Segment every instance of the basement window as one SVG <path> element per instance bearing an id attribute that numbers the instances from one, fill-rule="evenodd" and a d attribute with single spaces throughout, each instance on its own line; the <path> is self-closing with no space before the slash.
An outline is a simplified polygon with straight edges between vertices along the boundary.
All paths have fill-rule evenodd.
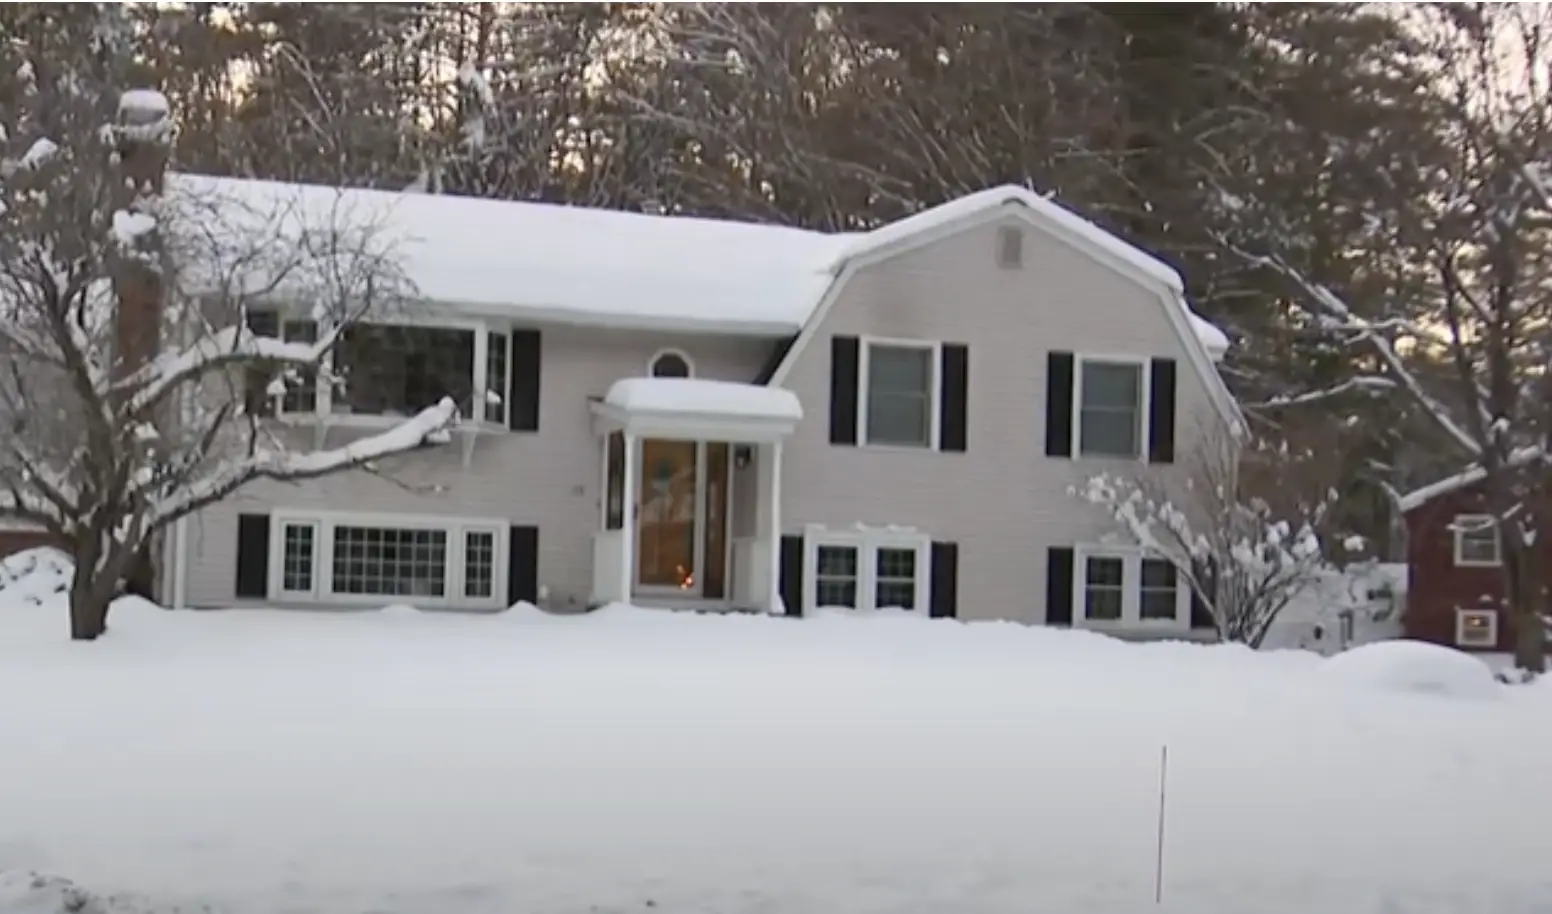
<path id="1" fill-rule="evenodd" d="M 1461 647 L 1493 649 L 1498 644 L 1498 614 L 1496 610 L 1471 609 L 1456 609 L 1456 644 Z"/>

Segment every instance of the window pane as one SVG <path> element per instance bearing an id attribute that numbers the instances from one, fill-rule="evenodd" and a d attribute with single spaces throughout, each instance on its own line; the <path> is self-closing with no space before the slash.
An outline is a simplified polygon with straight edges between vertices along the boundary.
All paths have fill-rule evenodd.
<path id="1" fill-rule="evenodd" d="M 880 609 L 888 608 L 915 609 L 916 587 L 914 581 L 887 581 L 881 580 L 876 584 L 875 608 Z"/>
<path id="2" fill-rule="evenodd" d="M 1141 366 L 1134 364 L 1124 364 L 1084 361 L 1082 365 L 1082 407 L 1087 408 L 1103 408 L 1136 411 L 1141 399 Z"/>
<path id="3" fill-rule="evenodd" d="M 436 403 L 444 396 L 451 396 L 468 415 L 472 397 L 474 334 L 467 330 L 359 324 L 345 329 L 336 350 L 336 368 L 344 376 L 345 392 L 338 411 L 372 415 L 408 416 Z"/>
<path id="4" fill-rule="evenodd" d="M 282 411 L 289 413 L 307 413 L 316 411 L 317 369 L 313 367 L 291 367 L 286 370 L 286 392 L 282 401 Z M 287 320 L 282 325 L 283 339 L 287 342 L 313 343 L 317 341 L 317 324 L 310 320 Z"/>
<path id="5" fill-rule="evenodd" d="M 1176 580 L 1176 568 L 1170 561 L 1161 559 L 1143 559 L 1142 564 L 1142 586 L 1146 588 L 1163 587 L 1174 588 Z"/>
<path id="6" fill-rule="evenodd" d="M 842 576 L 855 577 L 857 570 L 857 551 L 855 547 L 821 546 L 817 548 L 817 574 L 824 576 Z"/>
<path id="7" fill-rule="evenodd" d="M 464 564 L 464 596 L 471 598 L 491 598 L 494 594 L 494 569 L 495 535 L 493 531 L 471 531 L 466 534 Z"/>
<path id="8" fill-rule="evenodd" d="M 287 524 L 284 531 L 282 591 L 297 593 L 306 593 L 312 591 L 314 548 L 314 527 L 310 524 Z"/>
<path id="9" fill-rule="evenodd" d="M 1118 588 L 1089 588 L 1085 595 L 1085 614 L 1088 619 L 1104 621 L 1119 621 L 1122 616 L 1122 591 Z"/>
<path id="10" fill-rule="evenodd" d="M 1139 610 L 1141 618 L 1157 620 L 1172 620 L 1177 617 L 1178 609 L 1177 591 L 1172 587 L 1165 589 L 1146 589 L 1142 590 Z"/>
<path id="11" fill-rule="evenodd" d="M 445 593 L 446 559 L 446 531 L 439 530 L 379 528 L 341 526 L 334 530 L 332 590 L 339 594 L 357 594 L 442 597 Z"/>
<path id="12" fill-rule="evenodd" d="M 1123 581 L 1124 564 L 1122 559 L 1118 557 L 1106 557 L 1092 556 L 1087 558 L 1086 565 L 1086 580 L 1089 585 L 1106 586 L 1116 588 L 1121 588 Z"/>
<path id="13" fill-rule="evenodd" d="M 904 548 L 881 548 L 877 550 L 876 573 L 879 578 L 908 579 L 915 580 L 916 550 Z"/>
<path id="14" fill-rule="evenodd" d="M 690 368 L 685 359 L 674 353 L 665 353 L 656 359 L 651 368 L 652 377 L 665 378 L 687 378 L 691 376 Z"/>
<path id="15" fill-rule="evenodd" d="M 1137 413 L 1084 409 L 1081 416 L 1080 443 L 1080 453 L 1084 455 L 1099 456 L 1134 457 L 1139 455 L 1139 425 Z"/>
<path id="16" fill-rule="evenodd" d="M 833 607 L 856 608 L 857 585 L 855 580 L 833 580 L 821 579 L 817 582 L 816 597 L 817 605 L 821 607 Z"/>
<path id="17" fill-rule="evenodd" d="M 871 345 L 868 350 L 868 379 L 869 389 L 895 393 L 929 394 L 930 388 L 932 350 L 926 348 Z"/>
<path id="18" fill-rule="evenodd" d="M 856 608 L 857 602 L 858 550 L 854 547 L 820 545 L 816 551 L 816 601 L 819 606 L 845 607 Z"/>
<path id="19" fill-rule="evenodd" d="M 894 394 L 873 389 L 869 393 L 867 416 L 866 439 L 868 443 L 925 447 L 930 444 L 930 397 L 918 394 Z"/>
<path id="20" fill-rule="evenodd" d="M 874 608 L 893 608 L 916 609 L 916 597 L 917 552 L 913 549 L 903 548 L 880 548 L 876 550 Z"/>
<path id="21" fill-rule="evenodd" d="M 487 392 L 485 397 L 484 416 L 486 421 L 502 424 L 506 423 L 507 367 L 507 350 L 509 338 L 505 333 L 489 333 L 487 337 Z"/>

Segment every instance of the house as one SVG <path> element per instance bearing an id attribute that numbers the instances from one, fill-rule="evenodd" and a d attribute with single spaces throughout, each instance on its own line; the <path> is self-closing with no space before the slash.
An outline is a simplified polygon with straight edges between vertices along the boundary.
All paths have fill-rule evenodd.
<path id="1" fill-rule="evenodd" d="M 1408 532 L 1408 585 L 1403 627 L 1405 637 L 1471 650 L 1498 652 L 1513 651 L 1513 633 L 1506 611 L 1501 544 L 1497 524 L 1486 508 L 1483 472 L 1478 466 L 1406 494 L 1399 500 Z M 1552 551 L 1552 542 L 1540 547 Z"/>
<path id="2" fill-rule="evenodd" d="M 1171 566 L 1111 541 L 1115 522 L 1070 492 L 1095 472 L 1170 474 L 1180 454 L 1242 419 L 1215 366 L 1228 340 L 1189 310 L 1175 271 L 1047 199 L 1017 186 L 987 189 L 866 233 L 832 235 L 774 226 L 532 204 L 173 175 L 170 186 L 199 185 L 250 200 L 293 198 L 302 209 L 347 206 L 400 233 L 402 268 L 417 288 L 417 307 L 353 327 L 332 355 L 347 384 L 250 388 L 278 430 L 334 445 L 451 394 L 466 410 L 450 442 L 365 470 L 299 484 L 258 483 L 179 524 L 168 542 L 166 590 L 175 606 L 369 607 L 400 600 L 430 609 L 498 610 L 523 599 L 563 612 L 615 601 L 679 607 L 744 608 L 799 616 L 817 606 L 896 607 L 937 616 L 1078 625 L 1129 633 L 1188 633 L 1205 623 Z M 294 340 L 316 332 L 307 302 L 280 302 L 249 312 L 255 327 Z"/>

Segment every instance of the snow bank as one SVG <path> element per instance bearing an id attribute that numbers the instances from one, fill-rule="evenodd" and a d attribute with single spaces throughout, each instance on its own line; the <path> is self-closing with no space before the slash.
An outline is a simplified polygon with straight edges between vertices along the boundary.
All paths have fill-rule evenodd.
<path id="1" fill-rule="evenodd" d="M 1396 640 L 1360 646 L 1327 660 L 1321 669 L 1323 674 L 1349 684 L 1409 692 L 1446 695 L 1461 698 L 1502 698 L 1505 688 L 1497 681 L 1491 668 L 1476 657 L 1451 648 L 1418 641 Z"/>
<path id="2" fill-rule="evenodd" d="M 1297 651 L 1262 655 L 1237 646 L 1127 644 L 1089 632 L 832 612 L 804 621 L 613 608 L 569 617 L 524 608 L 489 617 L 417 613 L 413 625 L 381 613 L 157 612 L 127 601 L 106 639 L 88 646 L 66 643 L 62 615 L 14 610 L 0 594 L 0 872 L 0 914 L 419 911 L 446 913 L 614 911 L 863 914 L 869 912 L 1288 914 L 1371 912 L 1541 914 L 1551 903 L 1552 832 L 1526 825 L 1526 811 L 1551 805 L 1552 689 L 1502 687 L 1500 701 L 1466 702 L 1430 692 L 1399 694 L 1327 672 L 1336 664 Z M 1164 904 L 1153 904 L 1159 753 L 1169 746 L 1169 795 Z"/>
<path id="3" fill-rule="evenodd" d="M 801 420 L 803 413 L 798 397 L 789 390 L 742 383 L 702 379 L 668 378 L 626 378 L 612 383 L 603 402 L 627 412 L 690 416 L 723 416 L 793 422 Z"/>

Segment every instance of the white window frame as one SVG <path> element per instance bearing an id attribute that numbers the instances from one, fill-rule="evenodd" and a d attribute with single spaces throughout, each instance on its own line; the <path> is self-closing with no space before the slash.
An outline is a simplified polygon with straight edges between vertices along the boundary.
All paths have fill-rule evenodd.
<path id="1" fill-rule="evenodd" d="M 1073 424 L 1071 458 L 1080 459 L 1145 462 L 1148 458 L 1148 420 L 1151 410 L 1151 375 L 1148 358 L 1134 355 L 1076 354 L 1074 368 L 1072 414 Z M 1137 426 L 1137 451 L 1134 455 L 1094 454 L 1084 453 L 1082 449 L 1084 376 L 1085 364 L 1137 366 L 1139 373 L 1139 396 Z"/>
<path id="2" fill-rule="evenodd" d="M 1496 649 L 1499 638 L 1498 623 L 1499 625 L 1498 611 L 1478 608 L 1473 609 L 1456 607 L 1455 643 L 1458 647 Z M 1486 629 L 1487 637 L 1479 641 L 1470 640 L 1467 636 L 1468 629 L 1466 623 L 1473 618 L 1485 618 L 1488 622 Z"/>
<path id="3" fill-rule="evenodd" d="M 859 339 L 858 392 L 856 440 L 859 446 L 879 449 L 915 452 L 940 450 L 942 386 L 942 341 L 877 337 L 863 337 Z M 867 435 L 869 400 L 871 351 L 876 347 L 920 350 L 929 353 L 929 396 L 928 439 L 924 444 L 876 443 L 870 442 Z"/>
<path id="4" fill-rule="evenodd" d="M 510 417 L 510 396 L 513 373 L 511 335 L 509 328 L 488 326 L 484 332 L 484 350 L 481 365 L 474 373 L 481 386 L 475 390 L 479 401 L 479 413 L 477 421 L 485 425 L 507 428 Z M 499 390 L 490 391 L 489 364 L 491 336 L 499 340 L 504 357 L 503 362 L 506 375 Z M 499 407 L 499 418 L 493 419 L 489 416 L 492 407 Z M 500 398 L 499 404 L 490 401 L 488 395 L 494 391 Z M 476 342 L 476 357 L 481 357 L 481 344 Z"/>
<path id="5" fill-rule="evenodd" d="M 278 508 L 270 516 L 268 599 L 273 602 L 304 600 L 322 604 L 358 606 L 380 606 L 403 601 L 419 607 L 458 607 L 492 609 L 506 609 L 508 523 L 503 519 L 430 515 L 317 511 Z M 335 593 L 332 588 L 335 529 L 342 526 L 444 531 L 446 538 L 443 596 Z M 309 593 L 283 591 L 284 532 L 287 526 L 314 526 L 313 590 Z M 485 598 L 465 597 L 465 554 L 468 533 L 476 531 L 494 533 L 492 596 Z"/>
<path id="6" fill-rule="evenodd" d="M 349 322 L 354 324 L 467 331 L 473 335 L 471 403 L 468 408 L 473 415 L 460 417 L 464 423 L 491 428 L 505 428 L 505 424 L 485 419 L 489 342 L 489 335 L 506 336 L 508 391 L 502 393 L 504 402 L 508 398 L 514 369 L 510 339 L 511 327 L 507 322 L 480 319 L 411 314 L 384 315 L 362 315 Z M 312 422 L 372 428 L 391 427 L 406 421 L 404 417 L 370 415 L 333 411 L 334 381 L 321 378 L 317 384 L 315 410 L 311 412 L 282 411 L 283 398 L 274 398 L 276 415 L 290 423 L 305 424 Z M 304 315 L 296 310 L 277 306 L 255 306 L 275 313 L 281 339 L 285 338 L 285 324 L 313 321 L 320 336 L 327 332 L 328 323 Z M 320 376 L 333 377 L 335 348 L 331 346 L 316 365 Z M 503 402 L 503 416 L 510 416 L 510 404 Z"/>
<path id="7" fill-rule="evenodd" d="M 1185 632 L 1190 631 L 1191 588 L 1186 577 L 1176 567 L 1176 613 L 1173 619 L 1145 619 L 1141 617 L 1142 561 L 1147 558 L 1169 561 L 1164 557 L 1137 547 L 1105 545 L 1078 545 L 1074 550 L 1072 617 L 1074 627 L 1101 631 L 1124 632 Z M 1119 558 L 1123 564 L 1122 587 L 1122 611 L 1120 620 L 1091 620 L 1086 616 L 1087 560 L 1091 558 Z"/>
<path id="8" fill-rule="evenodd" d="M 916 576 L 913 613 L 930 614 L 931 538 L 925 534 L 910 528 L 876 528 L 834 529 L 812 524 L 804 529 L 804 557 L 801 601 L 806 613 L 817 608 L 818 574 L 818 552 L 821 547 L 855 548 L 857 552 L 857 611 L 876 610 L 877 554 L 879 549 L 898 549 L 915 551 Z"/>
<path id="9" fill-rule="evenodd" d="M 498 571 L 502 563 L 499 551 L 501 541 L 499 529 L 476 524 L 467 524 L 461 526 L 457 535 L 459 540 L 459 582 L 458 597 L 460 601 L 472 600 L 478 602 L 498 599 L 501 591 L 497 589 Z M 491 594 L 484 596 L 475 596 L 468 593 L 468 570 L 469 538 L 475 534 L 488 534 L 491 538 L 491 572 L 490 576 Z"/>
<path id="10" fill-rule="evenodd" d="M 674 347 L 669 347 L 656 351 L 647 362 L 647 377 L 658 377 L 655 373 L 655 367 L 660 359 L 670 356 L 677 357 L 683 361 L 688 371 L 686 377 L 692 379 L 698 376 L 695 362 L 688 353 L 681 349 Z"/>
<path id="11" fill-rule="evenodd" d="M 1455 567 L 1502 567 L 1502 543 L 1501 532 L 1494 517 L 1488 514 L 1458 514 L 1450 521 L 1453 539 L 1453 558 Z M 1477 533 L 1489 528 L 1493 531 L 1495 547 L 1495 557 L 1491 560 L 1472 559 L 1465 557 L 1463 550 L 1466 534 Z"/>
<path id="12" fill-rule="evenodd" d="M 279 530 L 271 551 L 272 563 L 279 567 L 270 591 L 282 600 L 299 598 L 310 600 L 316 596 L 320 586 L 320 570 L 321 536 L 320 524 L 315 520 L 287 519 L 272 519 L 272 525 Z M 285 585 L 285 557 L 286 533 L 289 528 L 306 528 L 312 530 L 312 551 L 310 557 L 310 586 L 302 590 L 287 589 Z"/>

